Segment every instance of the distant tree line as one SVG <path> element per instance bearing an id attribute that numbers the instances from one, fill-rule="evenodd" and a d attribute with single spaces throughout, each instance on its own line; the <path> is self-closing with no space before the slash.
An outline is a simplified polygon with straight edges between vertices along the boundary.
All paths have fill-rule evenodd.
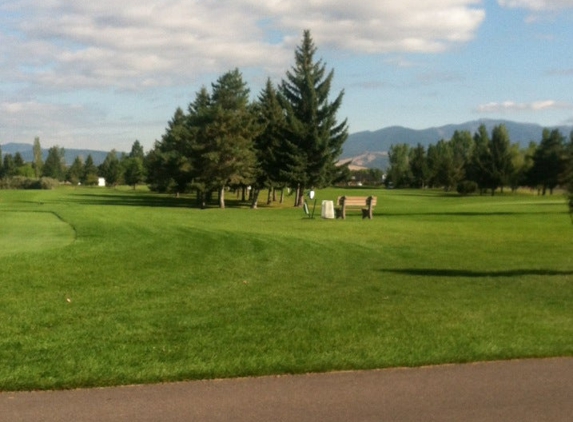
<path id="1" fill-rule="evenodd" d="M 107 185 L 112 186 L 120 184 L 137 185 L 145 180 L 145 169 L 144 165 L 145 157 L 144 151 L 139 141 L 135 141 L 129 154 L 119 154 L 114 150 L 108 153 L 103 163 L 99 167 L 95 165 L 92 156 L 88 155 L 84 162 L 83 157 L 77 156 L 71 165 L 66 164 L 64 156 L 64 149 L 57 146 L 50 147 L 45 162 L 42 158 L 42 151 L 39 138 L 35 137 L 33 148 L 33 162 L 25 162 L 19 152 L 13 154 L 5 154 L 0 162 L 0 178 L 3 182 L 0 187 L 11 188 L 52 188 L 59 182 L 65 182 L 75 185 L 81 184 L 88 186 L 98 184 L 98 177 L 104 177 Z M 40 179 L 43 183 L 36 183 Z"/>
<path id="2" fill-rule="evenodd" d="M 389 166 L 386 182 L 396 187 L 423 187 L 443 188 L 447 191 L 455 190 L 463 194 L 478 192 L 482 194 L 488 192 L 493 196 L 498 189 L 502 191 L 505 187 L 515 190 L 520 187 L 529 187 L 537 190 L 541 194 L 552 193 L 558 185 L 573 191 L 573 131 L 568 139 L 558 130 L 544 129 L 539 145 L 533 141 L 526 148 L 522 148 L 516 143 L 512 144 L 506 127 L 502 124 L 494 127 L 490 136 L 485 125 L 481 125 L 473 135 L 468 131 L 456 131 L 450 140 L 441 140 L 427 148 L 419 144 L 415 148 L 405 144 L 392 145 L 389 152 Z"/>

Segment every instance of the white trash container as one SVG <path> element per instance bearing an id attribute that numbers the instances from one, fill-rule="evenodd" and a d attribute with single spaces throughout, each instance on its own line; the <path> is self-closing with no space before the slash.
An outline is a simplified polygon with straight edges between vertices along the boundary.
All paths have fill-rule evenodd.
<path id="1" fill-rule="evenodd" d="M 333 219 L 335 218 L 334 205 L 333 201 L 329 200 L 323 200 L 322 202 L 322 206 L 321 217 L 327 219 Z"/>

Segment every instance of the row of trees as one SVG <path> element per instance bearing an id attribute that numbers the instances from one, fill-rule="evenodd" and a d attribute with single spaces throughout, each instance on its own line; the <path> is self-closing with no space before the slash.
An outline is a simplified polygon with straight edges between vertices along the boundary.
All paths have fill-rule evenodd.
<path id="1" fill-rule="evenodd" d="M 328 72 L 321 60 L 315 61 L 316 48 L 309 31 L 305 31 L 301 45 L 295 50 L 295 65 L 286 73 L 286 77 L 276 88 L 269 80 L 255 102 L 249 100 L 250 91 L 238 69 L 222 74 L 212 86 L 210 91 L 203 87 L 185 112 L 178 107 L 161 140 L 156 142 L 147 157 L 148 182 L 153 190 L 164 192 L 182 192 L 195 191 L 203 207 L 214 192 L 218 193 L 219 207 L 225 208 L 224 192 L 227 187 L 251 186 L 253 191 L 253 208 L 257 205 L 258 193 L 265 188 L 289 187 L 296 191 L 295 205 L 302 205 L 304 192 L 311 187 L 321 187 L 331 185 L 344 170 L 335 166 L 347 136 L 347 121 L 339 123 L 336 117 L 343 95 L 342 91 L 333 101 L 329 101 L 333 72 Z"/>
<path id="2" fill-rule="evenodd" d="M 495 126 L 490 135 L 485 126 L 481 125 L 473 135 L 468 131 L 456 131 L 450 140 L 442 140 L 426 148 L 419 144 L 413 148 L 406 144 L 393 145 L 389 152 L 390 167 L 387 176 L 387 182 L 397 187 L 442 187 L 446 190 L 458 189 L 459 193 L 469 193 L 478 190 L 482 193 L 489 190 L 493 196 L 498 188 L 510 187 L 513 191 L 522 185 L 536 188 L 544 194 L 548 191 L 552 193 L 554 188 L 560 185 L 566 186 L 572 182 L 573 166 L 573 131 L 568 141 L 558 130 L 544 129 L 539 145 L 532 141 L 527 148 L 522 148 L 516 143 L 512 144 L 506 127 L 502 125 Z"/>
<path id="3" fill-rule="evenodd" d="M 25 162 L 19 152 L 13 154 L 5 154 L 0 162 L 0 178 L 7 178 L 18 176 L 25 178 L 36 179 L 43 177 L 73 184 L 96 185 L 99 177 L 104 177 L 109 187 L 121 184 L 135 185 L 145 180 L 145 170 L 144 166 L 145 156 L 143 148 L 139 142 L 135 141 L 129 154 L 119 154 L 114 150 L 108 153 L 103 163 L 96 167 L 92 156 L 88 155 L 84 162 L 83 157 L 77 156 L 71 165 L 67 166 L 64 156 L 64 149 L 56 146 L 50 148 L 44 162 L 39 138 L 35 138 L 33 148 L 33 162 Z"/>
<path id="4" fill-rule="evenodd" d="M 304 194 L 307 189 L 325 187 L 348 177 L 348 168 L 336 165 L 348 135 L 346 120 L 338 123 L 336 115 L 342 103 L 343 91 L 333 101 L 329 100 L 333 71 L 327 72 L 325 64 L 320 60 L 315 60 L 316 49 L 309 30 L 304 32 L 302 42 L 295 52 L 295 64 L 277 87 L 269 81 L 256 99 L 251 102 L 249 89 L 238 69 L 223 74 L 211 86 L 211 91 L 203 87 L 185 111 L 177 109 L 164 134 L 145 157 L 137 140 L 130 154 L 120 157 L 112 150 L 99 168 L 94 165 L 92 157 L 88 156 L 84 163 L 79 156 L 68 168 L 64 160 L 63 149 L 54 146 L 49 150 L 46 161 L 42 162 L 38 139 L 34 146 L 34 164 L 6 155 L 3 175 L 45 176 L 72 183 L 96 184 L 98 176 L 105 177 L 108 186 L 123 182 L 134 185 L 144 179 L 153 190 L 161 192 L 196 192 L 201 205 L 205 206 L 213 193 L 218 193 L 220 207 L 225 208 L 224 194 L 227 187 L 252 187 L 252 206 L 256 207 L 261 189 L 292 188 L 296 193 L 295 205 L 302 206 Z"/>

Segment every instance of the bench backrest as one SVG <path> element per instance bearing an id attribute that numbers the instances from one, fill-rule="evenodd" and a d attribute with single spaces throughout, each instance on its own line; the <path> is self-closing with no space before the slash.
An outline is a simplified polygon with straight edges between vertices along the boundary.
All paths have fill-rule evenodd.
<path id="1" fill-rule="evenodd" d="M 376 206 L 377 202 L 377 197 L 373 196 L 372 197 L 360 196 L 342 196 L 337 198 L 337 205 L 342 205 L 343 201 L 346 206 L 368 206 L 368 198 L 373 198 L 371 203 L 372 207 Z"/>

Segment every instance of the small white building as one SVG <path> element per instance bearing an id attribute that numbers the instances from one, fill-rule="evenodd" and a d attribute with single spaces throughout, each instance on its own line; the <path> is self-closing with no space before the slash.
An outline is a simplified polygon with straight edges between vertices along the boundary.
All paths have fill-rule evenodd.
<path id="1" fill-rule="evenodd" d="M 98 186 L 101 187 L 105 187 L 106 185 L 105 178 L 100 177 L 99 179 L 98 177 Z"/>

